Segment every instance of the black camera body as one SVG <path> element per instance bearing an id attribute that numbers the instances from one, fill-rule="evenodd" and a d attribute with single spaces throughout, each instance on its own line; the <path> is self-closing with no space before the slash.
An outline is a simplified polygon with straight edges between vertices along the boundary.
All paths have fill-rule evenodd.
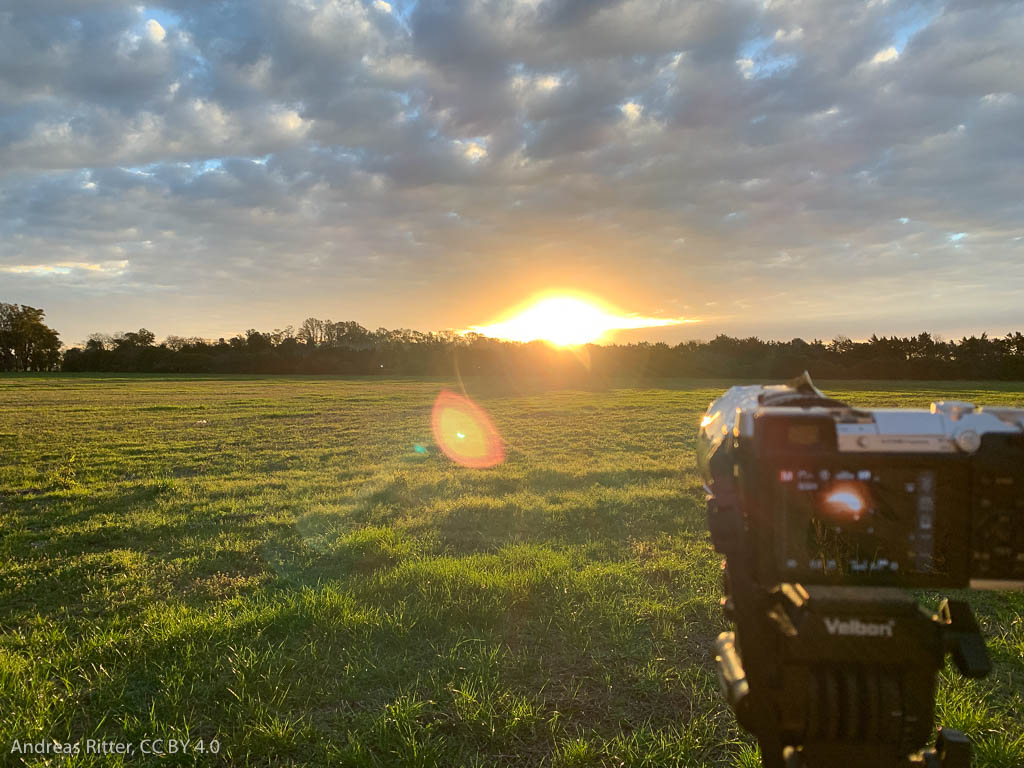
<path id="1" fill-rule="evenodd" d="M 853 408 L 822 395 L 806 375 L 784 386 L 735 387 L 711 404 L 700 425 L 697 460 L 709 493 L 708 516 L 713 543 L 726 557 L 726 610 L 737 630 L 720 636 L 715 646 L 720 682 L 741 724 L 758 737 L 765 765 L 969 765 L 969 745 L 960 733 L 942 731 L 934 749 L 920 751 L 932 733 L 936 674 L 949 652 L 965 676 L 980 677 L 989 672 L 988 656 L 974 617 L 965 602 L 944 601 L 937 615 L 923 610 L 901 587 L 1021 586 L 1024 582 L 1024 409 L 976 409 L 967 403 L 934 403 L 929 411 Z"/>

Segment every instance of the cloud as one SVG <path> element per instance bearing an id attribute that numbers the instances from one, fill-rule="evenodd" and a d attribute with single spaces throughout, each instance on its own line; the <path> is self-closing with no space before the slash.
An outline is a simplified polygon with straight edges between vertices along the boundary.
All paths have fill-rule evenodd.
<path id="1" fill-rule="evenodd" d="M 178 300 L 209 310 L 237 296 L 237 323 L 249 328 L 244 306 L 257 306 L 279 323 L 307 309 L 337 316 L 339 304 L 367 323 L 466 327 L 451 302 L 423 303 L 409 297 L 544 289 L 543 281 L 591 281 L 582 288 L 632 291 L 660 307 L 728 285 L 733 299 L 792 320 L 735 320 L 748 332 L 889 332 L 875 303 L 884 290 L 908 290 L 903 305 L 934 329 L 972 323 L 969 309 L 947 299 L 966 275 L 988 287 L 984 314 L 1013 322 L 1022 281 L 1021 126 L 1024 108 L 1017 71 L 1024 58 L 1024 9 L 1015 5 L 814 3 L 453 0 L 366 3 L 349 0 L 208 2 L 170 0 L 157 11 L 113 0 L 90 5 L 54 0 L 20 4 L 0 17 L 0 264 L 6 285 L 49 307 L 121 290 L 164 297 L 145 309 L 162 314 L 170 332 L 212 332 L 180 326 Z M 846 320 L 820 296 L 833 294 L 840 274 L 853 312 Z M 124 264 L 97 272 L 81 265 Z"/>
<path id="2" fill-rule="evenodd" d="M 639 119 L 643 112 L 643 107 L 635 102 L 629 101 L 621 106 L 621 111 L 628 121 L 635 121 Z"/>
<path id="3" fill-rule="evenodd" d="M 165 30 L 160 23 L 153 19 L 149 19 L 145 25 L 146 34 L 150 41 L 156 43 L 161 43 L 165 40 L 166 34 Z"/>
<path id="4" fill-rule="evenodd" d="M 870 62 L 874 64 L 879 64 L 894 61 L 899 58 L 899 53 L 895 47 L 891 46 L 877 52 Z"/>
<path id="5" fill-rule="evenodd" d="M 459 147 L 463 156 L 472 162 L 475 162 L 487 157 L 487 149 L 481 142 L 473 141 L 464 142 L 462 141 L 455 142 Z"/>
<path id="6" fill-rule="evenodd" d="M 124 272 L 129 262 L 125 260 L 114 262 L 95 263 L 81 262 L 58 262 L 50 264 L 22 264 L 0 265 L 0 272 L 41 276 L 54 275 L 66 275 L 74 271 L 82 271 L 95 273 L 120 274 Z"/>

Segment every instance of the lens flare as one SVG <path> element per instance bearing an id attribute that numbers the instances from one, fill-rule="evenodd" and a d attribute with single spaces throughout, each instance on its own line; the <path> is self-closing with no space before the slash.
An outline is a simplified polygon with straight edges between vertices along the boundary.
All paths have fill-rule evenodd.
<path id="1" fill-rule="evenodd" d="M 432 415 L 432 430 L 437 445 L 448 458 L 463 466 L 474 468 L 484 468 L 496 466 L 504 460 L 504 450 L 500 436 L 486 413 L 468 398 L 448 390 L 441 390 L 434 404 Z"/>

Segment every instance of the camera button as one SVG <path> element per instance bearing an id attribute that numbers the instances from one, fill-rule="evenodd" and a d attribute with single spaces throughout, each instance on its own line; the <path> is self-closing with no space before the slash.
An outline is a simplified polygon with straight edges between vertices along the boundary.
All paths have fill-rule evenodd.
<path id="1" fill-rule="evenodd" d="M 974 453 L 981 447 L 981 438 L 975 430 L 967 429 L 957 433 L 955 436 L 955 441 L 958 447 L 963 451 L 967 453 Z"/>

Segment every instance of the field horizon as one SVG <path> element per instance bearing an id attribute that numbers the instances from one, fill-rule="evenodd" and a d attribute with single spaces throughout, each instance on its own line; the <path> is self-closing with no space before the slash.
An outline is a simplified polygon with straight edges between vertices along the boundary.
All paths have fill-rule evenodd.
<path id="1" fill-rule="evenodd" d="M 708 402 L 737 380 L 637 379 L 567 389 L 540 382 L 476 378 L 49 373 L 0 376 L 0 612 L 0 753 L 9 764 L 36 764 L 34 756 L 10 754 L 13 742 L 202 738 L 206 750 L 159 761 L 175 765 L 755 766 L 759 762 L 751 738 L 739 728 L 718 691 L 710 644 L 722 629 L 720 563 L 706 531 L 703 494 L 694 465 L 695 428 Z M 1024 593 L 959 591 L 977 612 L 995 667 L 986 680 L 964 681 L 949 665 L 941 675 L 936 723 L 965 730 L 975 743 L 975 768 L 1007 768 L 1024 763 Z M 505 445 L 505 461 L 490 470 L 459 467 L 438 450 L 431 433 L 431 406 L 442 387 L 461 388 L 489 413 Z M 944 397 L 989 404 L 1024 405 L 1024 382 L 823 380 L 816 384 L 833 396 L 864 406 L 921 407 Z M 69 766 L 150 764 L 154 758 L 80 755 L 59 760 Z M 919 593 L 924 604 L 935 606 L 940 594 Z"/>

